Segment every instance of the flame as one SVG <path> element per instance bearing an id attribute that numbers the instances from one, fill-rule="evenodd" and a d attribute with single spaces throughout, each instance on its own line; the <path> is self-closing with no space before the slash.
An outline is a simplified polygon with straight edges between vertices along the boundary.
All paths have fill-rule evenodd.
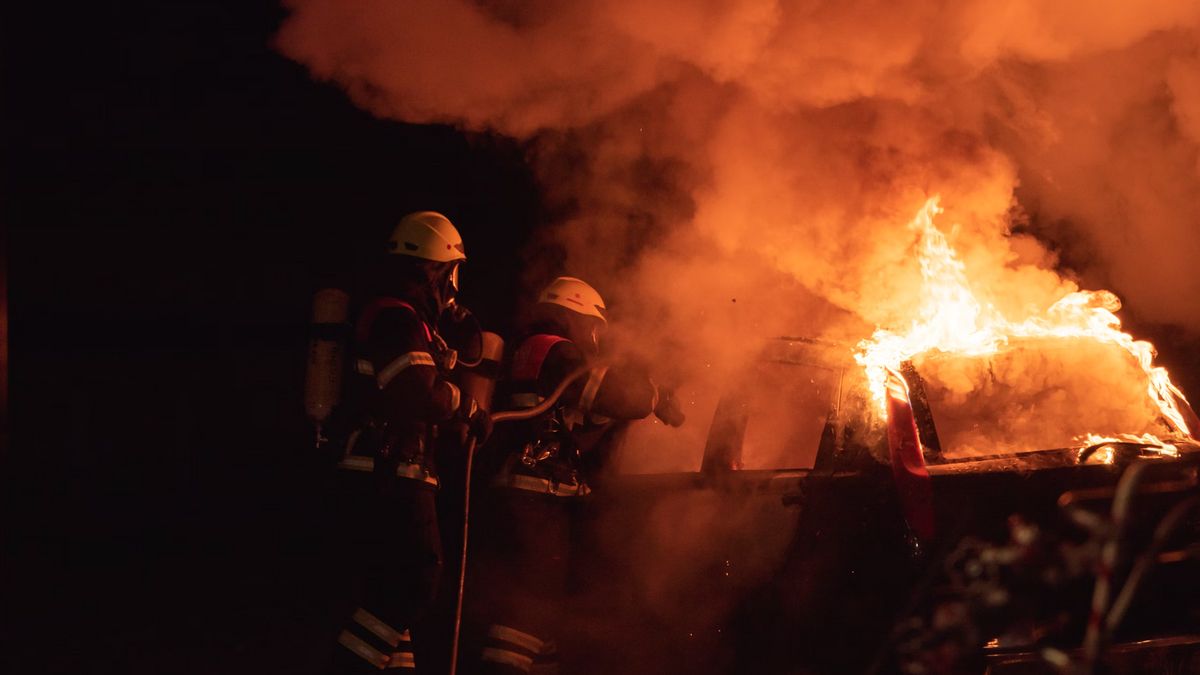
<path id="1" fill-rule="evenodd" d="M 1141 451 L 1142 457 L 1149 458 L 1169 457 L 1174 458 L 1179 456 L 1179 448 L 1174 444 L 1162 441 L 1152 434 L 1147 433 L 1142 435 L 1124 434 L 1119 434 L 1114 437 L 1106 437 L 1093 434 L 1089 434 L 1082 437 L 1082 445 L 1086 448 L 1097 446 L 1094 452 L 1088 457 L 1083 457 L 1084 449 L 1080 454 L 1080 462 L 1087 461 L 1106 464 L 1112 464 L 1115 459 L 1115 449 L 1112 444 L 1119 443 L 1129 443 L 1142 446 Z"/>
<path id="2" fill-rule="evenodd" d="M 937 351 L 968 356 L 985 356 L 999 352 L 1012 338 L 1082 338 L 1118 345 L 1132 355 L 1148 377 L 1147 393 L 1169 426 L 1183 437 L 1192 435 L 1176 400 L 1187 400 L 1172 382 L 1166 368 L 1154 365 L 1155 346 L 1121 331 L 1120 321 L 1115 314 L 1121 302 L 1109 291 L 1075 291 L 1063 296 L 1040 315 L 1012 322 L 990 303 L 981 302 L 968 282 L 965 265 L 942 232 L 934 225 L 934 218 L 943 211 L 936 195 L 927 200 L 907 227 L 919 234 L 918 253 L 923 286 L 922 303 L 916 317 L 903 332 L 878 327 L 870 339 L 860 342 L 854 358 L 865 370 L 871 395 L 880 413 L 885 416 L 889 374 L 896 371 L 904 361 L 928 352 Z M 1122 439 L 1087 436 L 1078 439 L 1083 446 Z M 1132 439 L 1166 448 L 1175 448 L 1149 435 Z"/>

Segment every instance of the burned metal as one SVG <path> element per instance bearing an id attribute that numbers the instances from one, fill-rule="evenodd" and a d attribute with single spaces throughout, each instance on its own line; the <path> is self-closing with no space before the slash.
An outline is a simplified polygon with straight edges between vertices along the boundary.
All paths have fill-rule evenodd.
<path id="1" fill-rule="evenodd" d="M 597 504 L 588 539 L 599 556 L 581 593 L 592 603 L 588 631 L 648 629 L 644 612 L 657 601 L 643 591 L 655 576 L 628 561 L 657 559 L 683 582 L 671 586 L 672 616 L 689 616 L 683 624 L 657 629 L 653 643 L 673 659 L 669 666 L 618 661 L 627 672 L 766 672 L 985 673 L 1093 672 L 1102 666 L 1113 672 L 1138 673 L 1136 663 L 1189 664 L 1200 658 L 1200 611 L 1187 597 L 1200 597 L 1200 523 L 1195 516 L 1200 443 L 1175 437 L 1176 456 L 1162 454 L 1150 443 L 1111 441 L 1112 461 L 1103 462 L 1075 447 L 950 458 L 925 452 L 938 530 L 934 540 L 919 542 L 905 521 L 880 436 L 867 428 L 887 421 L 859 415 L 842 391 L 834 389 L 810 468 L 740 470 L 747 433 L 758 411 L 750 388 L 732 381 L 715 409 L 700 473 L 613 477 Z M 778 368 L 821 363 L 835 371 L 844 360 L 822 361 L 819 355 L 829 345 L 790 338 L 766 342 L 761 363 Z M 1122 543 L 1110 557 L 1109 590 L 1103 604 L 1109 626 L 1089 651 L 1083 647 L 1105 545 L 1119 531 Z M 684 542 L 652 541 L 655 520 L 682 510 L 712 540 L 699 552 Z M 917 416 L 937 417 L 927 402 L 912 401 Z M 909 366 L 905 380 L 921 382 L 917 365 Z M 1116 500 L 1120 531 L 1107 514 Z"/>

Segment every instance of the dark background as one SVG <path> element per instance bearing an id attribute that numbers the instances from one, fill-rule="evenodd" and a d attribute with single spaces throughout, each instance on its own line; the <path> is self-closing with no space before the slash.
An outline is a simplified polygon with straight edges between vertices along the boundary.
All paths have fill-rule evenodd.
<path id="1" fill-rule="evenodd" d="M 274 2 L 29 4 L 5 10 L 3 198 L 9 284 L 11 439 L 3 454 L 3 641 L 0 666 L 5 672 L 314 672 L 322 651 L 312 617 L 325 603 L 323 579 L 330 562 L 319 472 L 306 452 L 310 438 L 300 407 L 309 294 L 381 242 L 400 215 L 419 208 L 443 211 L 461 228 L 469 247 L 463 297 L 490 328 L 505 331 L 518 294 L 520 250 L 547 216 L 518 144 L 503 139 L 378 120 L 352 106 L 336 88 L 312 81 L 301 67 L 270 51 L 268 39 L 284 15 Z M 1196 391 L 1195 342 L 1187 336 L 1138 323 L 1132 315 L 1132 330 L 1156 340 L 1187 390 Z"/>
<path id="2" fill-rule="evenodd" d="M 274 2 L 31 3 L 4 11 L 4 219 L 8 240 L 12 439 L 3 456 L 3 640 L 0 667 L 4 672 L 315 672 L 312 615 L 322 601 L 321 577 L 329 562 L 320 481 L 306 453 L 311 442 L 300 402 L 310 293 L 325 280 L 342 278 L 349 262 L 381 245 L 400 215 L 428 208 L 446 213 L 465 235 L 470 259 L 463 275 L 464 299 L 490 328 L 503 330 L 516 300 L 518 252 L 543 214 L 520 147 L 511 141 L 378 120 L 352 106 L 337 88 L 312 81 L 302 67 L 272 52 L 268 41 L 285 14 Z"/>

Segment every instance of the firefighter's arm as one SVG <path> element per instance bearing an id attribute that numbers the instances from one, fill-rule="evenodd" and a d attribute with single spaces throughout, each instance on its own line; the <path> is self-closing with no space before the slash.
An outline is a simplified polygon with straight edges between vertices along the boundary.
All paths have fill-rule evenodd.
<path id="1" fill-rule="evenodd" d="M 668 426 L 682 426 L 685 418 L 672 391 L 657 386 L 644 370 L 627 364 L 593 368 L 586 380 L 580 401 L 581 408 L 588 413 L 610 418 L 628 420 L 645 418 L 652 413 Z"/>
<path id="2" fill-rule="evenodd" d="M 412 312 L 402 308 L 383 310 L 373 324 L 365 355 L 374 368 L 376 385 L 382 393 L 383 403 L 382 415 L 391 424 L 434 423 L 449 418 L 461 404 L 461 396 L 455 386 L 440 377 L 425 334 L 425 327 Z"/>
<path id="3" fill-rule="evenodd" d="M 684 422 L 684 417 L 672 393 L 656 386 L 644 369 L 630 364 L 602 365 L 592 367 L 587 376 L 565 393 L 562 399 L 567 404 L 577 406 L 588 414 L 614 419 L 632 420 L 645 418 L 653 413 L 668 425 L 679 426 Z M 552 374 L 553 382 L 540 382 L 541 389 L 550 389 L 569 374 L 587 362 L 582 354 L 572 343 L 560 343 L 549 353 L 544 371 Z"/>

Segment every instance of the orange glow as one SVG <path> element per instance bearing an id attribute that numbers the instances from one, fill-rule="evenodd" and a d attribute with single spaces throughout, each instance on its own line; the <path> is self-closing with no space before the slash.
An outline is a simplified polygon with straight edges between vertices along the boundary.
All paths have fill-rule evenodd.
<path id="1" fill-rule="evenodd" d="M 933 222 L 941 211 L 938 195 L 927 200 L 908 227 L 920 236 L 917 246 L 923 289 L 917 314 L 905 329 L 878 328 L 870 339 L 860 342 L 855 358 L 866 370 L 870 391 L 880 413 L 886 415 L 887 376 L 909 358 L 935 351 L 973 357 L 996 354 L 1014 338 L 1053 338 L 1091 340 L 1120 346 L 1135 358 L 1147 377 L 1147 394 L 1173 433 L 1189 437 L 1192 432 L 1176 403 L 1176 397 L 1185 400 L 1165 369 L 1154 365 L 1155 348 L 1151 343 L 1139 340 L 1120 330 L 1121 324 L 1115 314 L 1121 302 L 1109 291 L 1076 291 L 1065 294 L 1042 313 L 1013 320 L 991 304 L 980 300 L 966 275 L 966 267 L 942 231 Z M 1152 443 L 1168 454 L 1176 447 L 1148 434 L 1124 438 L 1085 435 L 1077 439 L 1081 445 L 1092 445 L 1107 440 Z"/>
<path id="2" fill-rule="evenodd" d="M 1087 447 L 1108 443 L 1123 442 L 1148 445 L 1142 449 L 1142 457 L 1166 457 L 1179 457 L 1179 451 L 1176 445 L 1161 440 L 1151 434 L 1134 435 L 1130 434 L 1124 434 L 1113 437 L 1106 437 L 1089 434 L 1082 439 L 1082 446 Z M 1115 458 L 1115 448 L 1111 445 L 1105 445 L 1098 448 L 1085 460 L 1092 463 L 1112 464 Z"/>

